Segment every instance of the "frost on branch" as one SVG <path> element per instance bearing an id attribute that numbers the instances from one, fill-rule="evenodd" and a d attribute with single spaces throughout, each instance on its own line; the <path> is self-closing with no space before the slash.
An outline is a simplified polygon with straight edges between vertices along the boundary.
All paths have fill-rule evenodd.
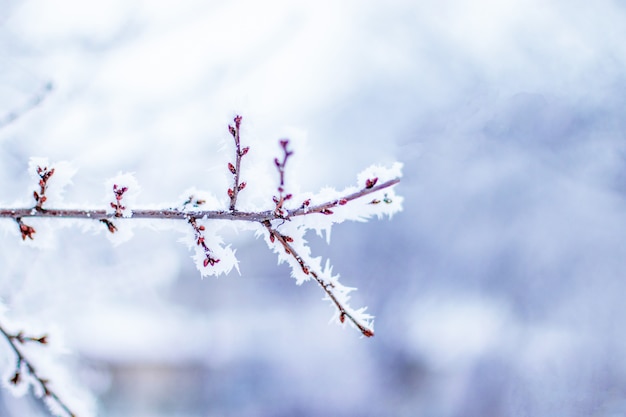
<path id="1" fill-rule="evenodd" d="M 383 167 L 373 166 L 361 173 L 357 179 L 358 186 L 347 188 L 341 192 L 328 188 L 315 195 L 307 194 L 294 198 L 293 194 L 286 193 L 285 166 L 292 153 L 287 140 L 280 140 L 283 153 L 282 159 L 277 157 L 274 162 L 279 174 L 278 196 L 273 196 L 275 220 L 266 220 L 263 224 L 267 232 L 266 242 L 278 255 L 279 263 L 288 262 L 298 285 L 313 278 L 325 292 L 325 299 L 329 300 L 335 309 L 335 319 L 342 324 L 347 321 L 360 330 L 362 334 L 369 337 L 373 336 L 373 317 L 365 312 L 366 308 L 355 310 L 349 306 L 349 293 L 354 290 L 339 283 L 339 275 L 332 275 L 332 269 L 327 259 L 325 266 L 321 267 L 321 258 L 311 256 L 305 237 L 307 230 L 312 229 L 321 235 L 323 230 L 330 241 L 330 231 L 333 224 L 349 220 L 364 221 L 374 215 L 382 216 L 386 214 L 390 217 L 401 209 L 402 198 L 395 195 L 392 189 L 386 191 L 382 197 L 378 195 L 392 184 L 397 182 L 401 174 L 401 164 L 397 163 L 389 169 Z M 293 201 L 303 201 L 300 205 L 291 209 L 287 206 Z M 359 199 L 353 203 L 348 207 L 349 202 Z M 370 200 L 364 199 L 366 195 Z"/>
<path id="2" fill-rule="evenodd" d="M 2 373 L 3 387 L 14 395 L 20 397 L 31 391 L 36 397 L 41 398 L 53 415 L 69 417 L 93 415 L 94 404 L 91 396 L 78 387 L 76 383 L 66 370 L 60 366 L 54 356 L 60 356 L 60 346 L 46 334 L 30 334 L 24 331 L 11 331 L 8 327 L 16 327 L 9 324 L 7 319 L 3 314 L 0 326 L 0 335 L 5 338 L 4 342 L 8 348 L 8 355 L 0 355 L 8 359 L 8 364 Z M 43 350 L 48 351 L 48 355 L 35 355 Z M 35 362 L 30 356 L 38 358 Z"/>
<path id="3" fill-rule="evenodd" d="M 241 172 L 254 173 L 254 167 L 242 171 L 243 162 L 251 147 L 243 145 L 240 130 L 242 118 L 238 115 L 227 128 L 234 141 L 235 157 L 223 167 L 232 177 L 232 183 L 228 188 L 210 192 L 190 188 L 176 201 L 168 205 L 142 206 L 137 199 L 140 189 L 132 174 L 120 174 L 108 180 L 105 187 L 105 202 L 97 208 L 68 208 L 61 199 L 61 192 L 75 171 L 66 163 L 51 164 L 45 159 L 31 159 L 30 170 L 36 182 L 30 202 L 25 207 L 0 208 L 0 216 L 17 222 L 17 230 L 23 240 L 37 242 L 45 232 L 39 229 L 39 224 L 52 224 L 58 217 L 85 221 L 107 234 L 114 243 L 118 244 L 130 238 L 134 226 L 140 224 L 160 230 L 166 225 L 184 234 L 181 240 L 192 250 L 194 263 L 202 276 L 226 274 L 239 267 L 235 250 L 218 234 L 227 223 L 239 230 L 254 230 L 257 236 L 263 236 L 268 246 L 277 254 L 279 263 L 287 262 L 298 285 L 313 280 L 322 290 L 334 311 L 333 319 L 341 324 L 349 323 L 367 337 L 373 336 L 373 317 L 363 308 L 353 308 L 349 305 L 352 288 L 344 286 L 333 271 L 330 261 L 313 256 L 306 240 L 306 233 L 311 229 L 330 242 L 331 226 L 348 220 L 365 221 L 373 217 L 391 216 L 402 209 L 402 197 L 395 194 L 394 186 L 400 182 L 402 164 L 396 163 L 390 167 L 372 166 L 357 176 L 356 184 L 339 191 L 333 188 L 325 188 L 316 193 L 295 193 L 298 187 L 290 184 L 285 169 L 296 150 L 291 149 L 289 139 L 279 140 L 279 154 L 274 160 L 278 181 L 276 192 L 265 200 L 265 205 L 255 211 L 242 211 L 237 208 L 239 194 L 255 186 L 253 174 L 243 181 Z M 63 400 L 47 393 L 48 381 L 38 376 L 32 363 L 17 347 L 21 337 L 3 332 L 18 359 L 13 373 L 4 380 L 19 383 L 22 378 L 34 378 L 39 384 L 45 396 L 56 400 L 57 412 L 63 416 Z M 206 183 L 213 184 L 208 177 Z"/>

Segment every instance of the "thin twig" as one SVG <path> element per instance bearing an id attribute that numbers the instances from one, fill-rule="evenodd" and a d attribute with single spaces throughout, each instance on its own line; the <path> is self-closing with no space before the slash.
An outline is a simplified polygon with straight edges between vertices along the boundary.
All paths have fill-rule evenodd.
<path id="1" fill-rule="evenodd" d="M 282 234 L 272 227 L 268 220 L 264 225 L 270 234 L 272 236 L 281 243 L 287 253 L 293 257 L 298 263 L 305 274 L 312 276 L 334 304 L 339 311 L 339 315 L 341 322 L 344 322 L 347 317 L 361 332 L 364 336 L 369 337 L 375 336 L 373 330 L 361 323 L 355 318 L 350 313 L 341 303 L 337 298 L 333 292 L 334 286 L 331 282 L 326 282 L 320 275 L 320 274 L 310 268 L 310 266 L 306 264 L 301 256 L 297 252 L 290 243 L 294 240 L 290 237 Z"/>
<path id="2" fill-rule="evenodd" d="M 22 367 L 25 367 L 28 372 L 37 382 L 40 386 L 45 397 L 49 397 L 60 406 L 69 417 L 75 417 L 75 414 L 71 411 L 69 407 L 49 386 L 48 381 L 40 376 L 33 365 L 20 349 L 16 343 L 23 343 L 23 341 L 32 341 L 44 344 L 47 342 L 46 337 L 36 338 L 26 338 L 19 335 L 12 335 L 7 332 L 1 324 L 0 326 L 0 332 L 4 336 L 10 347 L 16 355 L 16 372 L 14 376 L 11 380 L 11 383 L 18 384 L 21 376 Z"/>
<path id="3" fill-rule="evenodd" d="M 159 219 L 188 220 L 189 217 L 204 218 L 211 220 L 226 220 L 256 222 L 262 223 L 267 220 L 284 219 L 284 217 L 276 216 L 273 210 L 250 212 L 219 210 L 208 210 L 184 211 L 177 209 L 133 209 L 126 219 Z M 10 218 L 15 219 L 35 217 L 50 218 L 86 219 L 101 221 L 107 219 L 116 219 L 116 214 L 103 209 L 47 209 L 37 210 L 33 208 L 0 208 L 0 218 Z M 329 201 L 306 209 L 299 208 L 287 211 L 289 217 L 319 214 L 323 209 L 336 206 L 338 201 L 342 199 L 351 201 L 397 184 L 401 180 L 397 178 L 368 189 L 364 189 L 336 200 Z"/>
<path id="4" fill-rule="evenodd" d="M 229 124 L 229 131 L 234 138 L 236 155 L 234 165 L 229 162 L 228 165 L 229 170 L 233 175 L 233 187 L 228 190 L 228 194 L 231 200 L 230 205 L 230 211 L 235 211 L 238 193 L 244 189 L 247 183 L 240 181 L 241 158 L 248 153 L 250 147 L 241 148 L 240 137 L 240 128 L 242 117 L 238 115 L 234 119 L 234 126 Z"/>

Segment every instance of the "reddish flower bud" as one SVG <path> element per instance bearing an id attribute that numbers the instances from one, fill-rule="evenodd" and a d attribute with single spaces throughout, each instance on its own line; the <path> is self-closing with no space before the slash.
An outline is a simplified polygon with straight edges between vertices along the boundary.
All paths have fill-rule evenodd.
<path id="1" fill-rule="evenodd" d="M 17 385 L 20 382 L 21 376 L 19 371 L 16 371 L 16 372 L 12 378 L 11 377 L 10 381 L 13 385 Z"/>
<path id="2" fill-rule="evenodd" d="M 319 212 L 325 215 L 332 215 L 333 213 L 333 211 L 329 209 L 326 209 L 328 208 L 322 210 Z"/>
<path id="3" fill-rule="evenodd" d="M 283 198 L 286 200 L 287 200 L 291 199 L 293 195 L 292 194 L 288 194 Z"/>
<path id="4" fill-rule="evenodd" d="M 249 151 L 250 148 L 249 147 L 245 147 L 241 150 L 240 155 L 241 156 L 242 156 L 246 155 Z"/>
<path id="5" fill-rule="evenodd" d="M 243 182 L 239 184 L 238 189 L 239 191 L 243 190 L 246 186 L 247 185 L 246 182 Z"/>
<path id="6" fill-rule="evenodd" d="M 229 125 L 228 128 L 231 135 L 234 136 L 236 135 L 236 132 L 235 128 L 231 125 Z"/>
<path id="7" fill-rule="evenodd" d="M 209 258 L 205 258 L 203 262 L 204 267 L 207 267 L 208 266 L 210 261 Z"/>
<path id="8" fill-rule="evenodd" d="M 343 205 L 347 204 L 348 200 L 346 199 L 340 199 L 338 202 L 339 205 Z"/>
<path id="9" fill-rule="evenodd" d="M 198 229 L 199 231 L 203 231 L 205 230 L 205 226 L 204 225 L 200 225 L 199 227 L 198 225 Z"/>
<path id="10" fill-rule="evenodd" d="M 377 183 L 378 179 L 376 176 L 375 178 L 371 179 L 367 179 L 366 182 L 366 188 L 369 189 L 373 188 L 376 183 Z"/>
<path id="11" fill-rule="evenodd" d="M 295 240 L 292 237 L 288 236 L 284 235 L 286 236 L 283 236 L 284 240 L 287 242 L 292 242 Z"/>
<path id="12" fill-rule="evenodd" d="M 234 197 L 234 193 L 233 189 L 231 189 L 229 188 L 227 192 L 229 197 L 232 197 L 230 198 Z"/>
<path id="13" fill-rule="evenodd" d="M 363 329 L 362 332 L 363 335 L 367 337 L 372 337 L 374 336 L 374 332 L 372 330 L 368 329 Z"/>
<path id="14" fill-rule="evenodd" d="M 40 201 L 39 200 L 39 196 L 37 192 L 35 190 L 33 193 L 33 196 L 36 202 Z"/>
<path id="15" fill-rule="evenodd" d="M 228 164 L 228 168 L 232 174 L 236 174 L 236 170 L 234 165 L 233 164 L 229 162 Z"/>
<path id="16" fill-rule="evenodd" d="M 311 199 L 308 199 L 303 202 L 303 206 L 308 207 L 310 205 L 311 201 Z"/>
<path id="17" fill-rule="evenodd" d="M 242 116 L 238 115 L 234 118 L 234 121 L 237 128 L 239 128 L 242 120 Z"/>
<path id="18" fill-rule="evenodd" d="M 343 323 L 345 322 L 345 312 L 342 311 L 339 317 L 340 322 Z"/>
<path id="19" fill-rule="evenodd" d="M 274 233 L 270 233 L 270 240 L 273 244 L 275 241 L 275 237 Z"/>

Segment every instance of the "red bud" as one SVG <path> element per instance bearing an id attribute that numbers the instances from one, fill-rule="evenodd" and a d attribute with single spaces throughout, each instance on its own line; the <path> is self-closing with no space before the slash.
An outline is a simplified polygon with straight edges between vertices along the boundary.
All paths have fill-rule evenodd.
<path id="1" fill-rule="evenodd" d="M 232 174 L 236 174 L 236 170 L 234 165 L 233 164 L 229 162 L 228 164 L 228 168 Z"/>
<path id="2" fill-rule="evenodd" d="M 377 183 L 378 179 L 376 176 L 375 178 L 371 179 L 367 179 L 366 182 L 366 188 L 369 189 L 373 187 Z"/>

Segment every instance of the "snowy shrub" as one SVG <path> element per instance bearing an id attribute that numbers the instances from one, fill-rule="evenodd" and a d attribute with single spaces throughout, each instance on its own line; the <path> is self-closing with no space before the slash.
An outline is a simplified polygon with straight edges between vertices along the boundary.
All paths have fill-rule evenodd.
<path id="1" fill-rule="evenodd" d="M 48 226 L 58 218 L 90 224 L 85 229 L 100 229 L 107 232 L 115 245 L 132 237 L 134 219 L 143 219 L 142 224 L 160 228 L 171 227 L 184 232 L 181 241 L 190 248 L 195 265 L 202 276 L 226 274 L 238 266 L 235 250 L 220 237 L 213 226 L 214 222 L 233 222 L 238 229 L 253 230 L 257 237 L 262 237 L 270 249 L 277 254 L 279 263 L 286 262 L 291 268 L 291 274 L 298 285 L 311 280 L 317 283 L 334 309 L 334 320 L 341 324 L 348 323 L 367 337 L 373 336 L 373 317 L 363 308 L 352 309 L 349 304 L 351 288 L 342 285 L 329 262 L 313 256 L 305 238 L 307 231 L 312 230 L 329 240 L 332 226 L 347 220 L 364 221 L 374 216 L 390 216 L 401 210 L 402 198 L 394 193 L 394 187 L 400 180 L 402 164 L 396 163 L 390 167 L 372 166 L 358 175 L 356 185 L 340 190 L 327 188 L 315 193 L 292 192 L 286 173 L 286 168 L 293 153 L 288 140 L 280 140 L 280 155 L 273 160 L 278 178 L 276 192 L 258 207 L 248 201 L 244 207 L 238 200 L 240 194 L 246 192 L 248 185 L 241 168 L 251 148 L 242 145 L 240 135 L 241 117 L 237 116 L 229 127 L 234 143 L 234 159 L 225 166 L 232 176 L 232 184 L 221 197 L 204 190 L 190 189 L 177 201 L 165 207 L 138 207 L 135 201 L 140 187 L 132 174 L 121 173 L 106 182 L 107 203 L 104 208 L 82 207 L 65 204 L 63 200 L 64 187 L 69 184 L 76 171 L 69 163 L 61 162 L 52 164 L 45 158 L 31 158 L 29 168 L 37 184 L 33 193 L 34 205 L 24 208 L 0 208 L 0 217 L 13 219 L 17 225 L 16 229 L 23 240 L 34 243 L 50 231 L 33 226 L 32 218 L 44 218 Z M 8 343 L 4 347 L 14 359 L 5 363 L 4 386 L 18 396 L 27 392 L 31 386 L 37 396 L 42 397 L 53 414 L 67 416 L 89 414 L 88 407 L 77 411 L 71 399 L 79 395 L 66 377 L 61 384 L 55 379 L 64 372 L 55 368 L 53 359 L 32 362 L 31 356 L 42 355 L 33 347 L 49 345 L 52 338 L 44 334 L 33 336 L 20 331 L 16 323 L 8 323 L 6 317 L 1 316 L 0 331 Z M 246 171 L 254 172 L 254 166 Z"/>

